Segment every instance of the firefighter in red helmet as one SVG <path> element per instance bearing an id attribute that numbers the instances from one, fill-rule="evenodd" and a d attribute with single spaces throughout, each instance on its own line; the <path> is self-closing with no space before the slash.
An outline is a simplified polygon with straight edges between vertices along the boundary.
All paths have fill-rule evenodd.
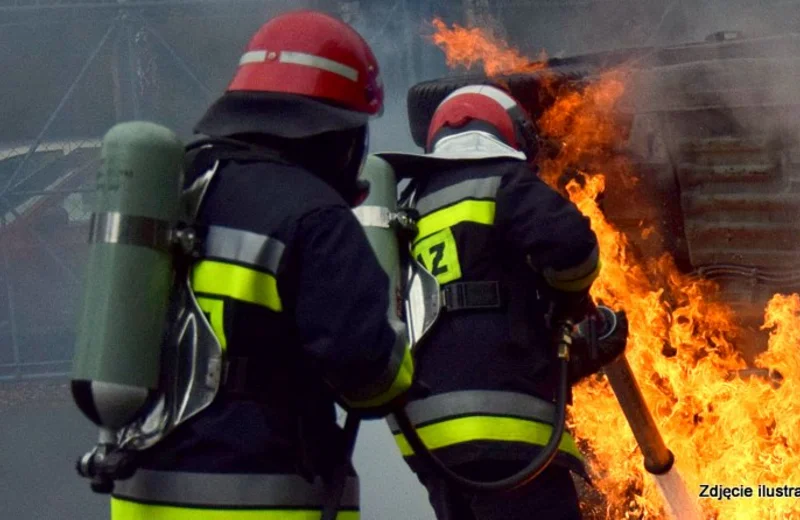
<path id="1" fill-rule="evenodd" d="M 207 182 L 196 222 L 209 231 L 204 255 L 191 266 L 191 287 L 226 355 L 223 388 L 209 407 L 146 451 L 134 476 L 116 483 L 111 506 L 113 520 L 197 519 L 318 519 L 328 496 L 331 475 L 349 460 L 342 430 L 336 425 L 335 402 L 366 418 L 381 417 L 404 399 L 411 385 L 413 369 L 404 331 L 394 329 L 387 318 L 389 283 L 351 209 L 367 192 L 356 180 L 367 151 L 368 120 L 382 110 L 383 93 L 378 64 L 367 43 L 348 24 L 314 11 L 298 11 L 280 15 L 263 25 L 248 44 L 228 89 L 209 109 L 195 129 L 206 136 L 187 155 L 187 183 Z M 338 518 L 358 519 L 358 480 L 350 465 Z"/>
<path id="2" fill-rule="evenodd" d="M 450 469 L 472 481 L 500 481 L 518 473 L 546 446 L 553 430 L 559 374 L 554 336 L 562 322 L 582 322 L 594 309 L 588 293 L 600 270 L 598 242 L 587 218 L 570 202 L 539 179 L 532 165 L 537 151 L 537 137 L 528 116 L 514 98 L 498 87 L 474 84 L 456 90 L 441 102 L 431 120 L 425 154 L 380 154 L 411 180 L 400 201 L 418 212 L 418 231 L 411 244 L 412 255 L 439 280 L 443 309 L 428 334 L 414 349 L 418 377 L 430 388 L 430 397 L 411 401 L 405 410 L 421 441 Z M 585 475 L 581 453 L 569 433 L 563 435 L 552 463 L 530 482 L 506 492 L 479 492 L 461 487 L 426 464 L 426 460 L 415 453 L 393 418 L 389 422 L 403 456 L 425 486 L 439 520 L 508 520 L 525 519 L 572 520 L 580 518 L 579 501 L 569 470 Z M 569 381 L 573 383 L 598 370 L 623 350 L 628 333 L 624 314 L 619 315 L 620 327 L 603 340 L 598 357 L 587 356 L 586 342 L 576 343 L 570 353 Z"/>

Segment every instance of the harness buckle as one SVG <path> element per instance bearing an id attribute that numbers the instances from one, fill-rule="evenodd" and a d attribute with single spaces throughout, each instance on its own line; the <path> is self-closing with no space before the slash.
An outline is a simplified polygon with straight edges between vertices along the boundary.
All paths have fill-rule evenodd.
<path id="1" fill-rule="evenodd" d="M 502 301 L 499 281 L 482 281 L 480 282 L 467 282 L 453 283 L 446 286 L 441 290 L 441 295 L 442 307 L 449 311 L 485 309 L 496 309 L 502 307 Z"/>

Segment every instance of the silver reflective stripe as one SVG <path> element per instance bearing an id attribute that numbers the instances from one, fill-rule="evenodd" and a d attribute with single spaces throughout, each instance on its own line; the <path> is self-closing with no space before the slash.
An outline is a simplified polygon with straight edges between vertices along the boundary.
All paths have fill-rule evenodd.
<path id="1" fill-rule="evenodd" d="M 280 53 L 279 61 L 282 63 L 288 63 L 307 66 L 334 73 L 350 80 L 354 82 L 358 80 L 358 70 L 343 63 L 319 56 L 305 53 L 284 51 Z"/>
<path id="2" fill-rule="evenodd" d="M 255 266 L 276 275 L 285 247 L 284 243 L 274 238 L 256 233 L 219 226 L 210 226 L 206 237 L 205 254 L 206 258 L 215 258 Z"/>
<path id="3" fill-rule="evenodd" d="M 551 403 L 529 395 L 512 392 L 485 390 L 466 390 L 435 395 L 409 404 L 405 410 L 414 426 L 418 426 L 460 416 L 477 415 L 508 416 L 552 424 L 555 417 L 555 406 Z M 389 417 L 387 421 L 393 433 L 399 433 L 399 429 L 393 418 Z"/>
<path id="4" fill-rule="evenodd" d="M 498 176 L 467 180 L 431 193 L 419 199 L 416 204 L 416 208 L 422 216 L 441 208 L 469 198 L 480 199 L 494 198 L 501 183 L 502 177 Z"/>
<path id="5" fill-rule="evenodd" d="M 261 63 L 278 58 L 278 62 L 306 66 L 333 73 L 343 77 L 354 82 L 358 81 L 359 74 L 358 70 L 343 63 L 320 56 L 301 52 L 285 51 L 276 52 L 278 51 L 256 50 L 246 52 L 241 56 L 239 66 L 255 63 Z"/>
<path id="6" fill-rule="evenodd" d="M 240 59 L 239 65 L 241 66 L 247 64 L 265 62 L 267 55 L 267 51 L 263 50 L 257 50 L 255 51 L 251 51 L 244 53 Z"/>
<path id="7" fill-rule="evenodd" d="M 478 94 L 489 98 L 501 105 L 506 111 L 518 105 L 516 101 L 507 94 L 498 88 L 486 85 L 470 85 L 472 86 L 463 87 L 455 91 L 445 98 L 441 104 L 465 94 Z"/>
<path id="8" fill-rule="evenodd" d="M 391 213 L 388 208 L 379 206 L 359 206 L 353 209 L 353 212 L 362 226 L 367 227 L 372 227 L 389 228 L 391 221 Z"/>
<path id="9" fill-rule="evenodd" d="M 104 213 L 93 213 L 91 217 L 89 243 L 102 243 L 140 246 L 167 252 L 170 248 L 173 225 L 168 221 L 139 216 L 126 215 L 118 212 L 108 212 Z"/>
<path id="10" fill-rule="evenodd" d="M 596 245 L 588 257 L 578 265 L 570 268 L 557 270 L 553 269 L 546 269 L 543 273 L 547 278 L 559 282 L 567 282 L 579 280 L 591 274 L 597 267 L 599 256 L 599 251 Z"/>
<path id="11" fill-rule="evenodd" d="M 152 503 L 176 504 L 203 507 L 296 508 L 322 508 L 327 496 L 325 487 L 319 478 L 312 484 L 299 475 L 285 474 L 218 474 L 158 471 L 140 469 L 129 479 L 115 482 L 114 497 Z M 342 507 L 354 508 L 359 506 L 359 485 L 357 477 L 349 477 L 342 499 Z"/>

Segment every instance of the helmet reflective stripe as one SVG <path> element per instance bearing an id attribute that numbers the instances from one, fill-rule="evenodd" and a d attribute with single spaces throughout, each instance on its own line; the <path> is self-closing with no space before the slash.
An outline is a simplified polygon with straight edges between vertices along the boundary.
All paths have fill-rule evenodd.
<path id="1" fill-rule="evenodd" d="M 334 73 L 338 75 L 346 78 L 354 82 L 358 81 L 358 71 L 354 68 L 327 58 L 305 53 L 283 51 L 278 54 L 273 51 L 268 53 L 264 50 L 246 52 L 241 58 L 239 64 L 240 66 L 248 64 L 266 62 L 268 58 L 272 60 L 277 57 L 280 63 L 294 64 L 312 67 Z"/>
<path id="2" fill-rule="evenodd" d="M 442 104 L 454 98 L 464 94 L 477 94 L 485 96 L 500 104 L 505 110 L 509 110 L 517 106 L 516 101 L 507 94 L 498 88 L 486 85 L 472 85 L 458 89 L 445 98 Z"/>
<path id="3" fill-rule="evenodd" d="M 350 26 L 337 18 L 313 10 L 300 10 L 282 14 L 265 23 L 252 37 L 239 61 L 240 65 L 225 93 L 240 92 L 286 94 L 334 104 L 337 110 L 328 110 L 320 123 L 327 127 L 331 125 L 350 128 L 362 124 L 357 115 L 371 116 L 379 113 L 383 105 L 384 92 L 379 75 L 380 67 L 371 49 L 363 37 Z M 358 113 L 353 115 L 333 113 L 341 109 Z"/>
<path id="4" fill-rule="evenodd" d="M 239 62 L 239 66 L 251 63 L 260 63 L 266 61 L 267 51 L 263 50 L 259 50 L 257 51 L 250 51 L 245 53 L 241 58 Z"/>

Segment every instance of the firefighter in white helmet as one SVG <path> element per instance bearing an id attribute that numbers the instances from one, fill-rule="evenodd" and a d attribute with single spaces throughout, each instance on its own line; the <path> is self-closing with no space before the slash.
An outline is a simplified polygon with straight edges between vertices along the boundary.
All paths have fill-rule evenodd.
<path id="1" fill-rule="evenodd" d="M 431 397 L 413 402 L 405 409 L 421 440 L 439 460 L 465 477 L 483 482 L 502 480 L 524 468 L 547 443 L 553 428 L 558 375 L 553 337 L 556 324 L 569 320 L 579 323 L 594 309 L 588 293 L 600 269 L 598 243 L 587 218 L 570 202 L 538 178 L 532 164 L 538 146 L 532 123 L 514 98 L 501 89 L 486 85 L 473 85 L 456 90 L 439 105 L 431 120 L 425 154 L 379 154 L 412 180 L 400 200 L 418 212 L 418 232 L 411 245 L 411 254 L 431 272 L 442 286 L 443 310 L 425 339 L 415 346 L 416 375 L 431 389 Z M 569 470 L 585 475 L 582 456 L 572 436 L 563 434 L 554 461 L 532 481 L 509 492 L 483 493 L 464 490 L 431 469 L 422 457 L 416 455 L 394 421 L 389 421 L 400 450 L 427 489 L 438 520 L 580 519 L 579 501 Z M 623 313 L 619 315 L 620 326 L 603 344 L 600 355 L 591 363 L 579 347 L 571 352 L 570 382 L 595 372 L 623 351 L 628 331 Z"/>

